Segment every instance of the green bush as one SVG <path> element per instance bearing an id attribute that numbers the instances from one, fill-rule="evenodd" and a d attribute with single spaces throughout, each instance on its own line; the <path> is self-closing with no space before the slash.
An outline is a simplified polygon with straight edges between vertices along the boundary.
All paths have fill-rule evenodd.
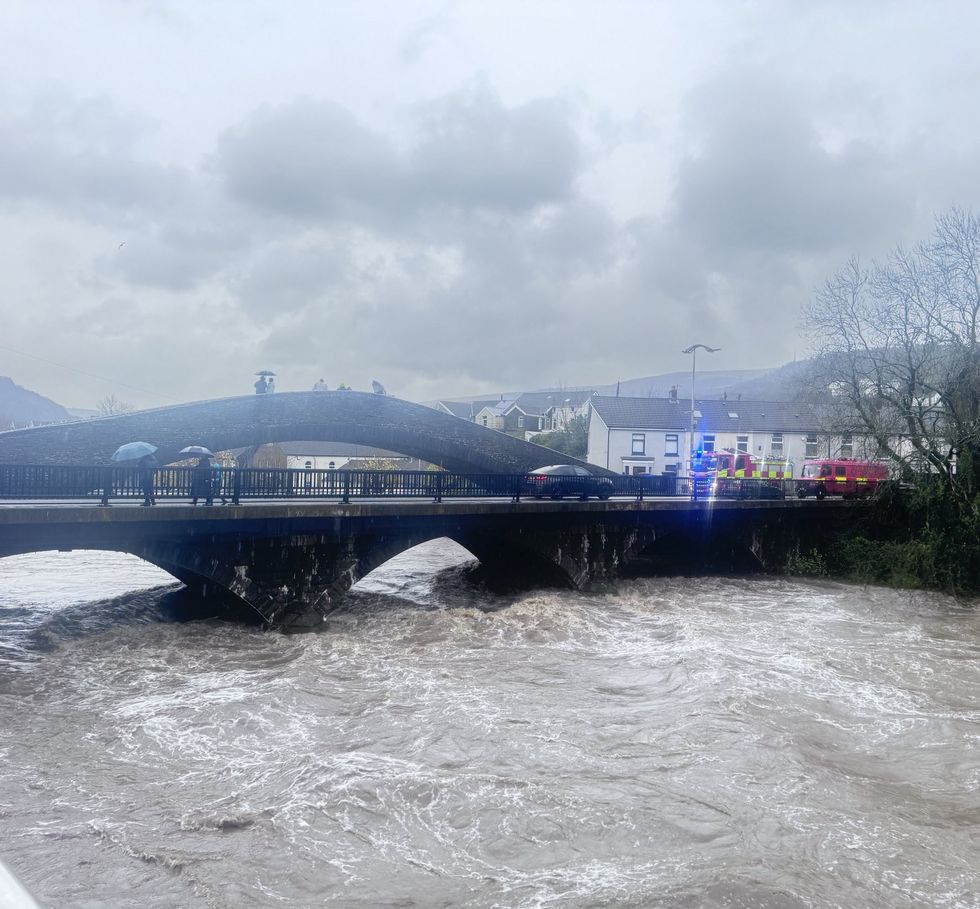
<path id="1" fill-rule="evenodd" d="M 864 583 L 883 584 L 900 587 L 937 589 L 960 595 L 980 594 L 980 510 L 977 501 L 958 500 L 942 485 L 925 480 L 913 489 L 890 488 L 882 492 L 859 522 L 846 533 L 827 542 L 820 553 L 826 573 L 838 578 Z M 796 573 L 812 573 L 801 566 L 814 562 L 816 553 L 792 563 Z"/>

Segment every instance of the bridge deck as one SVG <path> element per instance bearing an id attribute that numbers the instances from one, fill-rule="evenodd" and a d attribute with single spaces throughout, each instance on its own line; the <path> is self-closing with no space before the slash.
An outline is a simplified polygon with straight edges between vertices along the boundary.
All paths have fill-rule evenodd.
<path id="1" fill-rule="evenodd" d="M 861 502 L 830 499 L 819 502 L 811 499 L 743 500 L 716 499 L 692 501 L 675 497 L 639 500 L 633 499 L 582 501 L 525 500 L 518 502 L 496 499 L 453 500 L 440 503 L 414 500 L 361 500 L 349 503 L 270 500 L 239 505 L 193 506 L 186 503 L 170 503 L 144 508 L 134 501 L 101 507 L 92 503 L 38 501 L 3 504 L 0 508 L 0 525 L 85 523 L 96 524 L 121 523 L 157 523 L 195 521 L 221 522 L 248 519 L 334 518 L 339 517 L 495 515 L 644 513 L 649 512 L 699 512 L 745 510 L 783 511 L 804 509 L 817 511 L 854 507 Z"/>

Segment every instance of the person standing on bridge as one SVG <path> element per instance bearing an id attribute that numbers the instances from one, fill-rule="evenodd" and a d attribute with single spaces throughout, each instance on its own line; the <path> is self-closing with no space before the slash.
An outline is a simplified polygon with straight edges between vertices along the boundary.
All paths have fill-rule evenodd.
<path id="1" fill-rule="evenodd" d="M 260 376 L 254 384 L 255 392 L 257 395 L 266 394 L 269 390 L 267 381 L 265 376 Z"/>
<path id="2" fill-rule="evenodd" d="M 197 465 L 193 468 L 191 478 L 191 488 L 192 504 L 196 506 L 200 497 L 205 499 L 205 505 L 213 505 L 212 474 L 209 457 L 203 456 L 198 459 Z"/>
<path id="3" fill-rule="evenodd" d="M 155 469 L 160 465 L 152 453 L 150 453 L 141 458 L 137 463 L 138 469 L 138 476 L 142 491 L 144 495 L 144 500 L 141 506 L 151 506 L 156 504 L 155 497 Z"/>
<path id="4" fill-rule="evenodd" d="M 270 394 L 275 392 L 275 386 L 273 377 L 269 377 L 267 385 L 266 392 Z"/>

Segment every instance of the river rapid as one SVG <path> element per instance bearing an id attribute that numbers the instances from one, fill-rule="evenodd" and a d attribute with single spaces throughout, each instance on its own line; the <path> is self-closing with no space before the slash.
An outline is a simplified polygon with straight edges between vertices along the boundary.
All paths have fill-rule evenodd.
<path id="1" fill-rule="evenodd" d="M 627 581 L 606 595 L 547 590 L 502 597 L 473 586 L 465 571 L 466 553 L 446 540 L 401 555 L 364 579 L 319 633 L 287 635 L 210 621 L 173 622 L 174 586 L 168 576 L 134 558 L 105 553 L 39 554 L 0 560 L 0 856 L 43 905 L 54 907 L 726 907 L 980 907 L 980 611 L 942 596 L 783 579 L 682 578 Z"/>

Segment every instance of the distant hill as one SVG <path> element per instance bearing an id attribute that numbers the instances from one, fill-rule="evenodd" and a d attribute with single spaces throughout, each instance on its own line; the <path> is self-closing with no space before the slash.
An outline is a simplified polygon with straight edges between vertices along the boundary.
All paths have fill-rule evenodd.
<path id="1" fill-rule="evenodd" d="M 666 397 L 675 386 L 680 397 L 690 396 L 691 372 L 687 371 L 623 380 L 618 383 L 620 396 L 633 397 Z M 727 391 L 731 397 L 733 389 L 764 377 L 771 370 L 740 370 L 716 371 L 699 369 L 696 378 L 696 392 L 699 397 L 717 398 Z M 595 388 L 602 395 L 616 395 L 617 382 Z"/>
<path id="2" fill-rule="evenodd" d="M 72 416 L 67 410 L 50 399 L 17 385 L 8 377 L 0 376 L 0 430 L 27 426 L 31 424 L 59 422 L 71 420 Z"/>
<path id="3" fill-rule="evenodd" d="M 698 370 L 696 377 L 696 394 L 699 399 L 719 399 L 726 395 L 730 399 L 737 399 L 739 395 L 745 400 L 790 401 L 800 399 L 805 392 L 807 372 L 812 365 L 810 360 L 789 363 L 773 369 L 741 370 Z M 596 393 L 613 396 L 617 394 L 627 397 L 666 397 L 675 386 L 680 399 L 689 398 L 691 391 L 691 371 L 679 371 L 669 373 L 623 380 L 619 382 L 591 387 Z M 467 402 L 475 400 L 499 400 L 500 392 L 467 397 L 446 398 L 447 401 Z M 571 386 L 560 389 L 535 389 L 532 393 L 549 394 L 587 390 L 590 386 Z M 519 392 L 506 392 L 502 395 L 507 398 L 516 396 Z"/>

